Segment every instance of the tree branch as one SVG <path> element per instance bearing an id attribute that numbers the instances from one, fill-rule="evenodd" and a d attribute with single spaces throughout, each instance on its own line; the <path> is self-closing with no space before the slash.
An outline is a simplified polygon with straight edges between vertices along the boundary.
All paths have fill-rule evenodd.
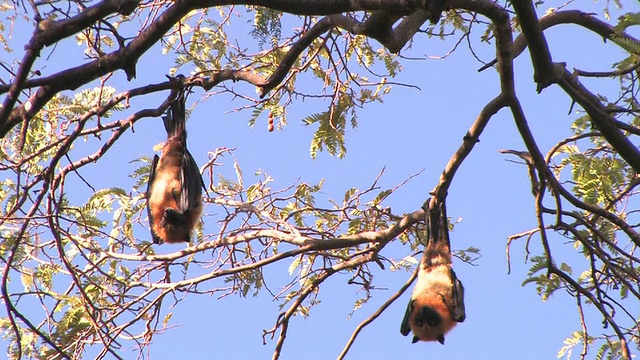
<path id="1" fill-rule="evenodd" d="M 541 26 L 536 14 L 534 6 L 531 0 L 521 0 L 519 1 L 514 1 L 510 4 L 513 6 L 518 17 L 518 21 L 527 42 L 534 69 L 534 81 L 538 84 L 537 89 L 538 93 L 553 83 L 554 79 L 553 63 L 546 39 L 543 34 Z"/>
<path id="2" fill-rule="evenodd" d="M 5 136 L 13 127 L 22 121 L 29 120 L 59 91 L 76 88 L 106 74 L 121 69 L 125 71 L 129 80 L 135 77 L 135 69 L 138 59 L 190 10 L 215 6 L 249 4 L 256 6 L 264 6 L 294 14 L 311 15 L 337 14 L 347 11 L 397 9 L 415 10 L 422 5 L 422 1 L 397 0 L 393 1 L 366 0 L 336 1 L 327 1 L 309 0 L 304 2 L 288 0 L 230 1 L 185 0 L 174 3 L 162 14 L 122 49 L 115 51 L 87 64 L 66 70 L 39 80 L 43 85 L 22 105 L 14 109 L 15 101 L 30 68 L 43 45 L 55 42 L 80 30 L 89 24 L 115 11 L 133 10 L 130 5 L 136 0 L 109 0 L 91 7 L 88 15 L 81 15 L 59 22 L 45 21 L 42 25 L 46 30 L 46 34 L 32 37 L 34 42 L 33 49 L 28 51 L 21 66 L 24 70 L 19 75 L 13 85 L 0 114 L 0 138 Z M 355 25 L 355 21 L 338 14 L 334 21 L 346 21 L 345 29 Z M 268 82 L 261 92 L 262 96 L 268 92 L 277 82 Z M 60 28 L 65 30 L 57 33 Z"/>
<path id="3" fill-rule="evenodd" d="M 23 121 L 31 119 L 50 100 L 61 90 L 71 90 L 118 69 L 124 69 L 129 79 L 135 78 L 135 66 L 138 58 L 154 44 L 176 23 L 188 12 L 187 8 L 176 3 L 171 6 L 127 45 L 122 49 L 115 51 L 87 64 L 65 70 L 40 80 L 43 85 L 23 104 L 15 108 L 11 107 L 4 107 L 2 111 L 11 112 L 7 117 L 7 113 L 1 113 L 0 122 L 0 138 L 5 136 L 15 125 Z"/>
<path id="4" fill-rule="evenodd" d="M 109 15 L 119 11 L 123 14 L 128 15 L 136 8 L 140 0 L 105 0 L 95 5 L 88 7 L 75 16 L 68 19 L 57 21 L 48 19 L 40 20 L 35 29 L 31 39 L 26 47 L 26 51 L 15 78 L 11 85 L 9 92 L 0 111 L 0 129 L 5 128 L 5 123 L 7 122 L 15 104 L 18 95 L 35 60 L 44 46 L 49 46 L 67 37 L 72 35 Z M 6 132 L 0 131 L 1 137 L 5 136 Z"/>
<path id="5" fill-rule="evenodd" d="M 599 35 L 605 40 L 612 39 L 616 36 L 640 44 L 639 40 L 625 33 L 617 34 L 614 28 L 610 25 L 594 17 L 593 14 L 583 12 L 579 10 L 566 10 L 562 11 L 556 11 L 545 15 L 539 19 L 539 25 L 542 31 L 554 26 L 562 24 L 574 24 L 579 25 Z M 514 41 L 514 58 L 520 55 L 527 47 L 527 39 L 525 34 L 519 34 Z M 478 71 L 482 71 L 496 64 L 497 60 L 495 59 L 479 69 Z"/>
<path id="6" fill-rule="evenodd" d="M 640 151 L 622 131 L 620 131 L 616 125 L 616 121 L 603 105 L 599 98 L 582 85 L 562 64 L 556 64 L 556 69 L 558 81 L 558 85 L 575 101 L 582 106 L 589 116 L 592 124 L 602 135 L 607 141 L 636 172 L 640 172 Z"/>
<path id="7" fill-rule="evenodd" d="M 375 320 L 392 304 L 411 286 L 417 277 L 420 268 L 421 267 L 417 266 L 414 272 L 403 286 L 394 294 L 377 310 L 369 317 L 360 323 L 356 328 L 349 339 L 347 343 L 339 355 L 337 359 L 340 360 L 344 359 L 350 349 L 351 346 L 354 342 L 362 329 Z"/>
<path id="8" fill-rule="evenodd" d="M 482 110 L 473 124 L 464 136 L 462 144 L 450 159 L 442 173 L 439 181 L 437 185 L 431 193 L 433 197 L 431 201 L 438 201 L 445 198 L 457 170 L 479 141 L 480 136 L 491 118 L 494 115 L 501 109 L 507 106 L 504 96 L 498 96 L 489 102 Z"/>

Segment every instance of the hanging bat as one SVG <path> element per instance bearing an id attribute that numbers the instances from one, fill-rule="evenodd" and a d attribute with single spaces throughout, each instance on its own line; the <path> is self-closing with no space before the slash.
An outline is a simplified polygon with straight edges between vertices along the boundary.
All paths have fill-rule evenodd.
<path id="1" fill-rule="evenodd" d="M 414 333 L 412 344 L 421 341 L 437 341 L 443 345 L 445 340 L 444 336 L 459 322 L 463 322 L 466 317 L 464 302 L 464 287 L 452 268 L 446 213 L 443 203 L 440 209 L 428 210 L 429 217 L 427 221 L 429 241 L 425 249 L 418 273 L 418 279 L 405 313 L 400 331 L 403 336 L 407 336 L 410 332 Z"/>
<path id="2" fill-rule="evenodd" d="M 401 326 L 401 334 L 406 336 L 412 331 L 414 335 L 412 343 L 420 341 L 437 341 L 443 345 L 445 340 L 444 336 L 459 322 L 463 322 L 466 316 L 464 305 L 464 287 L 449 264 L 441 264 L 436 266 L 426 267 L 422 265 L 418 275 L 418 282 L 414 289 Z"/>
<path id="3" fill-rule="evenodd" d="M 186 146 L 185 111 L 185 91 L 180 89 L 163 120 L 167 135 L 167 141 L 163 146 L 161 156 L 155 155 L 151 167 L 147 191 L 147 205 L 153 243 L 157 244 L 163 242 L 169 243 L 190 242 L 192 231 L 199 219 L 203 210 L 202 199 L 202 191 L 204 183 L 196 163 Z"/>

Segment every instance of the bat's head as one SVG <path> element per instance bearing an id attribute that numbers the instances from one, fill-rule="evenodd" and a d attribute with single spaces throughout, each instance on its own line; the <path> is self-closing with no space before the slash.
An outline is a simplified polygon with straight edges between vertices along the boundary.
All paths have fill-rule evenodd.
<path id="1" fill-rule="evenodd" d="M 413 321 L 414 323 L 414 337 L 412 342 L 414 343 L 420 340 L 427 341 L 432 341 L 436 340 L 442 344 L 444 344 L 444 333 L 441 328 L 443 319 L 440 313 L 434 309 L 428 306 L 422 306 L 416 310 Z"/>
<path id="2" fill-rule="evenodd" d="M 438 297 L 418 297 L 412 301 L 411 307 L 410 324 L 411 329 L 414 335 L 412 342 L 423 341 L 437 341 L 444 345 L 444 335 L 452 329 L 456 324 L 451 318 L 448 308 Z"/>
<path id="3" fill-rule="evenodd" d="M 167 208 L 164 212 L 161 226 L 163 230 L 163 237 L 167 243 L 190 242 L 190 237 L 191 233 L 190 228 L 187 223 L 188 220 L 185 214 L 180 213 L 171 208 Z"/>

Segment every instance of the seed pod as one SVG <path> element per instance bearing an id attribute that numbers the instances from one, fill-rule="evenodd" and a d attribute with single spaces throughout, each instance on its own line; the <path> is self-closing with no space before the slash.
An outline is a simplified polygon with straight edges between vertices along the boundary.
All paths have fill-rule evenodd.
<path id="1" fill-rule="evenodd" d="M 273 113 L 271 113 L 269 114 L 268 123 L 268 130 L 269 132 L 273 132 L 274 130 L 274 119 Z"/>

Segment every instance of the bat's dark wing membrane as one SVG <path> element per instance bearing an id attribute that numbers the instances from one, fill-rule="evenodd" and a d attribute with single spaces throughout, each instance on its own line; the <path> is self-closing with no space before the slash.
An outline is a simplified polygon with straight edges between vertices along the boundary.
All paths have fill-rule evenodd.
<path id="1" fill-rule="evenodd" d="M 403 318 L 400 329 L 400 333 L 404 336 L 406 336 L 411 332 L 410 323 L 410 318 L 412 314 L 413 306 L 413 300 L 410 300 L 407 306 L 404 317 Z"/>
<path id="2" fill-rule="evenodd" d="M 150 204 L 151 192 L 154 180 L 155 182 L 156 171 L 159 159 L 159 155 L 155 155 L 152 162 L 150 169 L 147 189 L 146 193 L 147 201 L 147 208 L 150 226 L 150 230 L 152 237 L 153 243 L 158 244 L 160 241 L 160 239 L 155 232 L 153 227 L 155 224 L 151 210 Z"/>
<path id="3" fill-rule="evenodd" d="M 450 306 L 449 311 L 450 311 L 452 320 L 459 322 L 463 322 L 465 320 L 466 316 L 464 301 L 464 288 L 461 281 L 457 277 L 452 268 L 450 274 L 453 286 L 452 291 L 452 304 L 448 305 Z"/>
<path id="4" fill-rule="evenodd" d="M 179 211 L 183 213 L 196 207 L 196 206 L 201 200 L 204 183 L 197 165 L 191 154 L 185 149 L 182 157 L 181 164 L 180 181 L 182 186 L 181 190 L 181 194 L 178 206 L 180 207 Z"/>

